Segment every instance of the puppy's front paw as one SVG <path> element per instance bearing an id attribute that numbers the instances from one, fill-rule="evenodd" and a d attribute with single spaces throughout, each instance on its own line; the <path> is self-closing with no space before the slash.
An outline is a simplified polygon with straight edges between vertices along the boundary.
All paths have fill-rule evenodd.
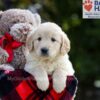
<path id="1" fill-rule="evenodd" d="M 60 93 L 65 89 L 66 85 L 66 78 L 67 80 L 66 75 L 64 75 L 61 73 L 55 72 L 53 75 L 53 86 L 54 90 L 58 93 Z"/>
<path id="2" fill-rule="evenodd" d="M 66 85 L 66 81 L 65 81 L 58 79 L 54 79 L 53 82 L 53 86 L 54 90 L 58 93 L 60 93 L 65 89 Z"/>
<path id="3" fill-rule="evenodd" d="M 49 81 L 47 80 L 38 80 L 37 82 L 37 86 L 40 90 L 45 91 L 48 89 L 49 85 Z"/>

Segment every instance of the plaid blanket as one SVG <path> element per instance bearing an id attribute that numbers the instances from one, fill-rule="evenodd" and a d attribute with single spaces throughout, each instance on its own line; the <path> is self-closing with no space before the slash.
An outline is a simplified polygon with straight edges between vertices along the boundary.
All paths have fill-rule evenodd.
<path id="1" fill-rule="evenodd" d="M 75 76 L 69 76 L 67 77 L 66 86 L 65 90 L 60 93 L 56 93 L 53 89 L 52 84 L 52 80 L 51 76 L 48 76 L 49 78 L 50 85 L 48 90 L 44 92 L 38 89 L 36 85 L 36 81 L 34 79 L 34 77 L 33 77 L 28 73 L 23 70 L 16 70 L 12 72 L 8 71 L 0 70 L 0 98 L 2 98 L 2 100 L 73 100 L 76 92 L 77 82 L 77 78 L 76 80 Z"/>

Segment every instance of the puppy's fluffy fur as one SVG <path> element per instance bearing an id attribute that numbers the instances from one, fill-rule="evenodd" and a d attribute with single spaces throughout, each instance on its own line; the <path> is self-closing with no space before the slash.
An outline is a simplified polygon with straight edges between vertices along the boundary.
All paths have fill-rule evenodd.
<path id="1" fill-rule="evenodd" d="M 66 86 L 66 79 L 68 75 L 72 75 L 74 74 L 74 70 L 70 61 L 69 60 L 68 53 L 70 50 L 70 42 L 68 38 L 59 26 L 54 23 L 48 22 L 41 24 L 35 31 L 35 32 L 29 35 L 26 42 L 26 46 L 28 51 L 26 54 L 26 58 L 27 62 L 25 66 L 25 70 L 33 75 L 35 78 L 36 79 L 38 88 L 44 91 L 48 89 L 49 85 L 48 74 L 52 75 L 53 81 L 53 87 L 55 90 L 55 91 L 59 93 L 63 91 Z"/>

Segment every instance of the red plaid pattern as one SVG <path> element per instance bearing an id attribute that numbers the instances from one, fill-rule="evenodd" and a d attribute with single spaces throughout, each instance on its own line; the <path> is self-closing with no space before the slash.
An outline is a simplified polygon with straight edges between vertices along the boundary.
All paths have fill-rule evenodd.
<path id="1" fill-rule="evenodd" d="M 44 92 L 38 89 L 36 85 L 36 82 L 32 76 L 26 72 L 22 70 L 16 70 L 16 71 L 8 73 L 7 75 L 6 73 L 6 77 L 8 77 L 12 79 L 16 79 L 16 80 L 8 80 L 10 81 L 10 85 L 12 86 L 10 90 L 9 88 L 9 92 L 5 92 L 4 96 L 3 94 L 2 96 L 2 100 L 72 100 L 75 94 L 76 89 L 77 85 L 77 81 L 75 77 L 73 76 L 68 76 L 67 79 L 66 83 L 66 87 L 64 91 L 61 92 L 63 93 L 56 93 L 53 88 L 52 85 L 52 80 L 50 75 L 49 77 L 50 85 L 48 90 Z M 3 78 L 0 80 L 4 80 L 4 75 Z M 18 80 L 17 79 L 21 79 L 21 78 L 24 80 Z M 4 83 L 5 85 L 8 83 Z M 1 89 L 0 91 L 1 93 Z"/>

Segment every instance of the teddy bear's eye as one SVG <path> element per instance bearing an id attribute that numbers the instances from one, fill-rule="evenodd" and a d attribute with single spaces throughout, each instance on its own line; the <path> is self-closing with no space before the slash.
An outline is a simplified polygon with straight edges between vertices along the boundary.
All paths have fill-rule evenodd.
<path id="1" fill-rule="evenodd" d="M 37 40 L 40 41 L 43 39 L 40 37 L 39 36 Z"/>
<path id="2" fill-rule="evenodd" d="M 16 21 L 11 22 L 14 24 L 15 24 L 18 22 Z"/>
<path id="3" fill-rule="evenodd" d="M 34 23 L 30 22 L 31 25 L 34 25 L 32 24 Z"/>
<path id="4" fill-rule="evenodd" d="M 54 42 L 57 40 L 55 38 L 51 38 L 51 41 Z"/>

